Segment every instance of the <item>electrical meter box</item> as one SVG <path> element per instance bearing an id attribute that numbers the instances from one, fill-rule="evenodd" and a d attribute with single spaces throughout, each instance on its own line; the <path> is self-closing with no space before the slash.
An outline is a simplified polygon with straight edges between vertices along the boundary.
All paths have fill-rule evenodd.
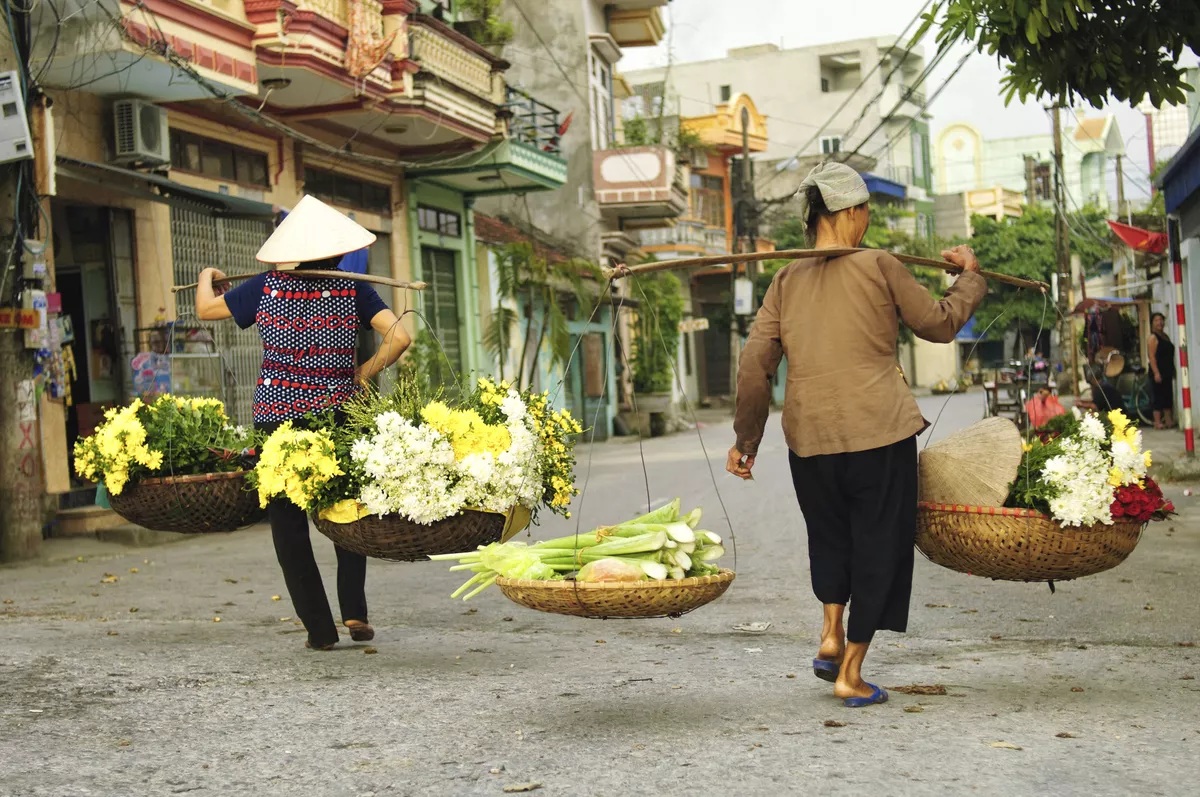
<path id="1" fill-rule="evenodd" d="M 5 163 L 32 158 L 34 153 L 25 108 L 25 101 L 17 71 L 0 72 L 0 163 Z"/>

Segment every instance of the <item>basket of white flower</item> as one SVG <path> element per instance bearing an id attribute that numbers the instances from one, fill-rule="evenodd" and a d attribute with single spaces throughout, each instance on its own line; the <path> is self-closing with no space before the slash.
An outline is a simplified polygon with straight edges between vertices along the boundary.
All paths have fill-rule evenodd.
<path id="1" fill-rule="evenodd" d="M 1055 417 L 1025 441 L 1019 471 L 1003 508 L 922 501 L 918 508 L 916 546 L 929 560 L 956 571 L 1000 580 L 1058 582 L 1092 575 L 1119 565 L 1134 551 L 1147 521 L 1169 517 L 1175 509 L 1147 473 L 1151 452 L 1141 450 L 1141 434 L 1118 409 L 1105 416 L 1075 413 Z"/>
<path id="2" fill-rule="evenodd" d="M 452 406 L 440 401 L 425 401 L 414 383 L 406 382 L 389 395 L 369 394 L 346 404 L 346 424 L 320 423 L 302 430 L 285 423 L 268 438 L 252 479 L 264 504 L 281 494 L 312 515 L 317 529 L 341 547 L 371 557 L 399 561 L 419 561 L 433 555 L 469 549 L 509 539 L 529 524 L 541 506 L 563 515 L 576 491 L 572 483 L 574 438 L 582 429 L 566 410 L 552 411 L 545 393 L 521 393 L 506 384 L 480 378 L 474 391 Z"/>

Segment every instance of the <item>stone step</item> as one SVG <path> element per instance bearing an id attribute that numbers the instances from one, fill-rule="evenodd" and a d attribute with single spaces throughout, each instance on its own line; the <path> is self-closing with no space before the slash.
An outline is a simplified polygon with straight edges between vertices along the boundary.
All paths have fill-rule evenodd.
<path id="1" fill-rule="evenodd" d="M 77 536 L 94 536 L 98 532 L 124 525 L 128 522 L 113 510 L 93 505 L 68 509 L 60 509 L 57 514 L 57 523 L 54 530 L 54 536 L 64 537 Z"/>

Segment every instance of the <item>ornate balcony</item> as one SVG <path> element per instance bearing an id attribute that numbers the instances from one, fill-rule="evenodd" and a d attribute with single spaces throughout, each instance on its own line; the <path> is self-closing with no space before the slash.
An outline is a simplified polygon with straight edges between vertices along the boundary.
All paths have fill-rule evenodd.
<path id="1" fill-rule="evenodd" d="M 61 4 L 32 4 L 30 15 L 35 31 L 32 64 L 38 70 L 45 68 L 39 81 L 49 89 L 84 88 L 89 93 L 101 96 L 139 96 L 161 101 L 182 101 L 211 98 L 214 91 L 235 95 L 257 93 L 258 84 L 254 42 L 256 28 L 242 17 L 238 0 L 214 0 L 211 6 L 183 0 L 143 0 L 136 5 L 122 0 L 77 0 Z"/>
<path id="2" fill-rule="evenodd" d="M 409 168 L 409 174 L 425 180 L 449 186 L 464 193 L 477 196 L 554 189 L 562 187 L 567 182 L 567 163 L 560 153 L 559 140 L 563 132 L 557 110 L 540 102 L 525 92 L 509 87 L 506 92 L 507 137 L 495 140 L 478 153 L 450 165 L 427 168 Z"/>
<path id="3" fill-rule="evenodd" d="M 667 0 L 618 0 L 609 4 L 611 8 L 609 15 L 609 33 L 621 47 L 655 46 L 660 43 L 665 32 L 665 25 L 662 18 L 661 8 L 667 4 Z"/>
<path id="4" fill-rule="evenodd" d="M 594 181 L 601 214 L 607 221 L 618 223 L 624 220 L 633 220 L 641 227 L 657 226 L 646 222 L 660 222 L 677 217 L 687 208 L 687 196 L 683 172 L 672 150 L 662 144 L 600 151 L 594 153 Z"/>
<path id="5" fill-rule="evenodd" d="M 497 131 L 497 110 L 504 102 L 502 73 L 509 65 L 438 19 L 418 13 L 414 0 L 244 0 L 248 19 L 258 26 L 255 42 L 260 62 L 272 68 L 260 94 L 275 116 L 339 135 L 369 129 L 370 134 L 356 134 L 356 139 L 411 157 L 477 149 L 494 138 Z"/>

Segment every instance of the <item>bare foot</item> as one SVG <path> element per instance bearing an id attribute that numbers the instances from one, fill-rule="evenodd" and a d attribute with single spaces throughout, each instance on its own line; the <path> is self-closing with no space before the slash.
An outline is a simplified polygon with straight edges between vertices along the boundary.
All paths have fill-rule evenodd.
<path id="1" fill-rule="evenodd" d="M 872 696 L 873 690 L 867 683 L 860 678 L 856 684 L 852 684 L 840 678 L 835 682 L 834 689 L 835 696 L 841 699 L 852 697 L 860 697 L 864 698 Z"/>
<path id="2" fill-rule="evenodd" d="M 844 635 L 839 629 L 823 638 L 816 658 L 827 661 L 840 662 L 843 658 L 845 646 L 844 639 Z"/>

